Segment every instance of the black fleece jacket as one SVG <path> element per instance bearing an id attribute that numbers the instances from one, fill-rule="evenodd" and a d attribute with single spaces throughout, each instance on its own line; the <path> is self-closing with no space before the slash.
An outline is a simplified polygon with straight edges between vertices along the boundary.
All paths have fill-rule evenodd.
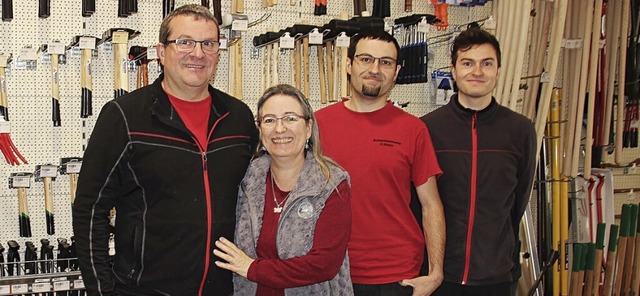
<path id="1" fill-rule="evenodd" d="M 193 135 L 185 126 L 161 86 L 162 75 L 153 84 L 108 102 L 102 109 L 84 155 L 73 211 L 73 225 L 79 262 L 85 284 L 90 295 L 229 295 L 233 290 L 230 272 L 217 268 L 214 263 L 213 242 L 222 236 L 233 240 L 238 186 L 244 175 L 257 142 L 257 131 L 251 111 L 244 103 L 210 86 L 212 102 L 206 151 L 201 151 Z M 115 253 L 112 265 L 108 252 L 109 226 L 108 213 L 116 206 Z M 209 193 L 204 185 L 209 182 Z"/>
<path id="2" fill-rule="evenodd" d="M 536 134 L 532 123 L 527 118 L 500 105 L 493 99 L 489 106 L 479 112 L 462 107 L 455 94 L 448 104 L 422 117 L 428 127 L 438 160 L 443 172 L 437 183 L 444 207 L 447 232 L 444 268 L 445 281 L 471 285 L 486 285 L 517 280 L 520 276 L 519 253 L 519 223 L 528 203 L 535 169 Z"/>

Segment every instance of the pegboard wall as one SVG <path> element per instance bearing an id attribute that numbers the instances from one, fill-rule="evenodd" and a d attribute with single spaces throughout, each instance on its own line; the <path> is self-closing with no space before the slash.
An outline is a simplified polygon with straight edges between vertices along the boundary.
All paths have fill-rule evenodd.
<path id="1" fill-rule="evenodd" d="M 113 55 L 109 44 L 98 45 L 93 61 L 93 116 L 83 120 L 80 116 L 80 55 L 78 50 L 66 50 L 66 64 L 59 65 L 61 126 L 53 127 L 51 117 L 51 73 L 49 60 L 40 52 L 34 69 L 21 69 L 16 66 L 25 47 L 37 48 L 56 40 L 68 46 L 75 35 L 102 36 L 103 32 L 111 28 L 128 28 L 138 30 L 141 34 L 130 41 L 128 45 L 151 46 L 157 44 L 159 27 L 162 20 L 162 0 L 138 0 L 139 12 L 127 18 L 117 18 L 117 0 L 96 1 L 96 11 L 90 18 L 81 17 L 81 0 L 51 1 L 51 15 L 45 19 L 38 18 L 38 1 L 26 0 L 13 0 L 13 20 L 2 23 L 0 30 L 0 53 L 13 54 L 13 62 L 7 73 L 7 89 L 12 141 L 30 164 L 15 166 L 0 163 L 0 242 L 16 239 L 22 246 L 26 240 L 37 241 L 43 237 L 53 241 L 59 237 L 69 238 L 72 234 L 68 175 L 59 175 L 53 183 L 53 192 L 56 234 L 46 235 L 43 184 L 33 180 L 27 191 L 33 238 L 20 238 L 18 230 L 18 209 L 17 190 L 8 188 L 7 179 L 12 172 L 34 172 L 35 164 L 59 164 L 62 157 L 82 157 L 84 144 L 94 125 L 101 107 L 113 97 Z M 244 100 L 253 111 L 262 92 L 262 50 L 254 50 L 252 38 L 274 27 L 285 28 L 304 21 L 309 24 L 320 25 L 327 23 L 344 11 L 353 14 L 352 1 L 331 0 L 325 16 L 313 16 L 313 1 L 298 1 L 294 7 L 287 0 L 267 9 L 261 7 L 261 0 L 245 0 L 245 13 L 251 22 L 270 15 L 266 20 L 248 29 L 243 35 L 243 82 Z M 411 85 L 396 85 L 390 98 L 397 103 L 409 103 L 406 110 L 418 117 L 436 108 L 431 102 L 431 82 Z M 491 14 L 492 2 L 488 2 L 485 6 L 469 7 L 450 6 L 449 11 L 450 28 L 487 18 Z M 310 49 L 310 99 L 314 108 L 322 108 L 319 97 L 317 56 L 316 47 Z M 429 63 L 429 71 L 449 66 L 449 42 L 441 42 L 429 48 L 434 57 Z M 228 87 L 228 58 L 226 51 L 221 51 L 217 74 L 212 81 L 215 87 L 226 91 Z M 280 50 L 280 83 L 292 83 L 290 65 L 292 51 Z M 404 0 L 391 0 L 391 17 L 385 20 L 392 25 L 394 18 L 410 15 L 404 11 Z M 413 13 L 435 13 L 429 1 L 413 1 Z M 153 81 L 159 73 L 156 61 L 149 64 L 149 81 Z M 230 10 L 231 1 L 222 1 L 222 15 Z M 135 72 L 129 72 L 130 90 L 135 89 Z M 427 37 L 436 37 L 449 32 L 432 30 Z M 176 7 L 193 2 L 197 1 L 176 1 Z M 367 8 L 372 9 L 373 1 L 367 1 Z M 223 29 L 220 34 L 229 34 L 228 30 Z"/>

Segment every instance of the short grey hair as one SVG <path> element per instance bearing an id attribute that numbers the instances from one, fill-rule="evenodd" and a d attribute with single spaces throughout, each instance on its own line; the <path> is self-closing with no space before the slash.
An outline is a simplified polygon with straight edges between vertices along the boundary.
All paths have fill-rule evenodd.
<path id="1" fill-rule="evenodd" d="M 188 16 L 193 16 L 195 20 L 204 19 L 208 21 L 212 21 L 215 25 L 217 30 L 218 36 L 220 35 L 220 29 L 218 23 L 218 21 L 211 12 L 210 10 L 203 6 L 198 4 L 188 4 L 179 7 L 168 14 L 161 23 L 159 35 L 159 42 L 163 44 L 166 43 L 171 32 L 169 25 L 171 21 L 177 16 L 183 15 Z"/>

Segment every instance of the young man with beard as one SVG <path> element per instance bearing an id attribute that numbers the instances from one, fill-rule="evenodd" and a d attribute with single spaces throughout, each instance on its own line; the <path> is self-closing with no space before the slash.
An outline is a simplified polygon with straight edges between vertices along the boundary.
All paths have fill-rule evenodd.
<path id="1" fill-rule="evenodd" d="M 257 131 L 251 111 L 244 103 L 210 86 L 219 58 L 219 29 L 217 21 L 207 8 L 199 5 L 185 5 L 171 12 L 161 23 L 157 51 L 165 71 L 154 83 L 109 102 L 103 107 L 84 155 L 73 212 L 73 223 L 79 263 L 87 291 L 91 295 L 231 295 L 233 291 L 231 272 L 217 267 L 213 262 L 213 243 L 221 237 L 233 239 L 238 186 L 244 175 L 257 142 Z M 117 211 L 115 230 L 115 254 L 112 263 L 108 253 L 109 212 L 114 206 Z"/>
<path id="2" fill-rule="evenodd" d="M 494 36 L 478 28 L 472 28 L 461 33 L 454 41 L 451 53 L 452 61 L 451 70 L 458 89 L 448 104 L 422 117 L 429 129 L 443 175 L 437 181 L 445 211 L 447 239 L 444 268 L 444 282 L 433 295 L 451 296 L 474 295 L 490 296 L 515 295 L 520 272 L 519 255 L 519 224 L 528 202 L 535 168 L 536 135 L 532 122 L 525 117 L 498 104 L 492 95 L 499 73 L 501 55 L 498 41 Z"/>
<path id="3" fill-rule="evenodd" d="M 352 97 L 316 112 L 321 134 L 321 140 L 326 154 L 339 163 L 351 175 L 352 189 L 352 230 L 348 250 L 355 295 L 377 296 L 396 295 L 430 295 L 440 284 L 443 277 L 442 264 L 445 235 L 443 209 L 437 189 L 436 178 L 441 174 L 429 136 L 428 130 L 419 119 L 394 106 L 388 98 L 400 68 L 398 64 L 399 44 L 390 34 L 381 31 L 363 31 L 353 37 L 348 52 L 347 72 L 349 76 Z M 413 215 L 410 206 L 412 181 L 416 186 L 423 215 L 424 234 Z M 429 253 L 429 276 L 418 276 L 424 255 L 425 242 Z"/>

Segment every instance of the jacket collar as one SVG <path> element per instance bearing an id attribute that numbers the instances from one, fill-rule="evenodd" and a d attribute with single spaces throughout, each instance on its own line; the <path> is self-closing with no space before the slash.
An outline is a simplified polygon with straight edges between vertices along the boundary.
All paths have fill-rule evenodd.
<path id="1" fill-rule="evenodd" d="M 162 121 L 174 126 L 176 122 L 181 123 L 176 127 L 185 128 L 184 124 L 178 115 L 176 110 L 171 104 L 169 99 L 161 84 L 164 78 L 164 74 L 162 72 L 151 86 L 153 94 L 154 100 L 151 110 L 151 114 L 161 119 Z M 212 96 L 211 113 L 209 123 L 209 127 L 212 127 L 214 122 L 223 115 L 227 113 L 229 109 L 223 100 L 224 94 L 210 85 L 208 87 L 209 94 Z"/>
<path id="2" fill-rule="evenodd" d="M 467 108 L 461 105 L 458 98 L 458 94 L 457 93 L 452 96 L 450 101 L 448 105 L 458 116 L 465 118 L 469 118 L 475 114 L 477 114 L 478 120 L 486 119 L 491 117 L 496 111 L 499 107 L 499 106 L 494 96 L 488 106 L 481 110 L 475 110 Z"/>
<path id="3" fill-rule="evenodd" d="M 325 181 L 324 176 L 315 164 L 315 158 L 311 152 L 307 151 L 306 154 L 304 163 L 297 181 L 291 196 L 291 200 L 301 196 L 318 195 L 323 187 L 316 184 L 323 184 Z M 266 183 L 259 180 L 266 180 L 266 176 L 270 168 L 271 156 L 265 153 L 263 155 L 255 158 L 250 165 L 248 171 L 253 171 L 253 181 L 258 180 L 258 182 L 243 182 L 243 185 L 246 186 L 245 192 L 251 192 L 255 188 L 263 188 L 257 192 L 265 192 Z"/>

